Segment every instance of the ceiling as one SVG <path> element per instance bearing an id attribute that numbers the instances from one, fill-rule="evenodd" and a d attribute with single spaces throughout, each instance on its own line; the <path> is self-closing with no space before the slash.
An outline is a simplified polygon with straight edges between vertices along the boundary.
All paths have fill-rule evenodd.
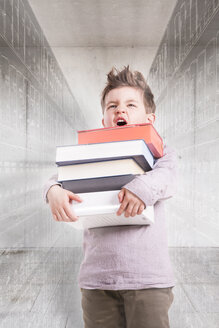
<path id="1" fill-rule="evenodd" d="M 150 67 L 167 25 L 177 1 L 173 0 L 80 0 L 28 0 L 63 72 L 74 95 L 85 117 L 90 128 L 101 127 L 100 122 L 101 118 L 100 101 L 100 94 L 106 82 L 106 75 L 113 66 L 121 68 L 125 65 L 130 64 L 131 68 L 139 70 L 147 77 Z"/>

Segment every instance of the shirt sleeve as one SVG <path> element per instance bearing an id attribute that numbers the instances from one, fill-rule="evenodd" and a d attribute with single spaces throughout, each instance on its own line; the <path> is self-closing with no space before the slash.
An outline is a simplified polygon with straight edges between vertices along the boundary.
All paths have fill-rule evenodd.
<path id="1" fill-rule="evenodd" d="M 157 201 L 164 200 L 170 198 L 174 195 L 176 191 L 177 179 L 177 156 L 175 152 L 168 147 L 166 145 L 164 148 L 164 156 L 157 160 L 152 170 L 145 173 L 137 176 L 130 182 L 122 187 L 127 189 L 136 195 L 144 202 L 146 206 L 150 206 L 154 205 Z"/>
<path id="2" fill-rule="evenodd" d="M 58 180 L 58 176 L 57 173 L 55 174 L 49 178 L 49 179 L 45 184 L 43 187 L 43 200 L 47 203 L 48 203 L 47 194 L 50 188 L 54 185 L 60 185 L 62 188 L 62 184 L 57 181 Z"/>

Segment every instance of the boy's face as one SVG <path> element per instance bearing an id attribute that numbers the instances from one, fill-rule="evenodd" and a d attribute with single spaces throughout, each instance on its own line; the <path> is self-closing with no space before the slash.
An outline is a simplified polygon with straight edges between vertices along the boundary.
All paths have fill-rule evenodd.
<path id="1" fill-rule="evenodd" d="M 104 127 L 108 127 L 121 126 L 127 124 L 154 123 L 155 119 L 155 113 L 146 114 L 145 106 L 143 99 L 143 91 L 139 89 L 133 87 L 127 86 L 122 86 L 112 90 L 106 95 L 105 100 L 104 114 L 103 116 L 102 123 Z"/>

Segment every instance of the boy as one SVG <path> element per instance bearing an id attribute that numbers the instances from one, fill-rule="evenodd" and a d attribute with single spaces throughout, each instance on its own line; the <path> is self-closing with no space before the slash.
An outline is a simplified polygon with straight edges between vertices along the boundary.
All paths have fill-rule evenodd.
<path id="1" fill-rule="evenodd" d="M 79 276 L 79 284 L 82 294 L 82 305 L 85 328 L 115 328 L 120 327 L 132 328 L 136 327 L 140 328 L 147 327 L 165 328 L 169 327 L 168 310 L 173 301 L 172 289 L 175 283 L 173 274 L 168 254 L 164 210 L 164 200 L 171 197 L 175 191 L 176 170 L 175 166 L 176 158 L 175 153 L 164 146 L 164 157 L 158 159 L 152 171 L 136 177 L 122 188 L 118 195 L 121 205 L 116 215 L 124 213 L 126 217 L 140 215 L 146 206 L 154 205 L 155 217 L 155 223 L 149 226 L 123 226 L 89 229 L 84 230 L 84 259 L 81 265 Z M 104 127 L 138 123 L 154 123 L 155 117 L 155 106 L 152 93 L 143 76 L 140 72 L 131 72 L 128 65 L 120 72 L 113 68 L 108 75 L 108 82 L 102 94 L 101 104 L 103 111 L 102 123 Z M 80 197 L 69 191 L 63 189 L 56 184 L 57 176 L 53 176 L 44 187 L 44 199 L 49 203 L 54 219 L 58 221 L 73 221 L 78 220 L 70 210 L 69 203 L 71 199 L 82 201 Z"/>

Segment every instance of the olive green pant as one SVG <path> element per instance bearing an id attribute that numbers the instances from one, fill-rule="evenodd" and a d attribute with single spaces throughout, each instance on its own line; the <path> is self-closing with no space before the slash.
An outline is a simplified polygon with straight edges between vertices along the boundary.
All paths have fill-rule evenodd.
<path id="1" fill-rule="evenodd" d="M 91 290 L 87 289 L 81 289 L 82 296 L 81 305 L 82 303 L 84 326 L 86 328 L 170 328 L 169 324 L 168 311 L 173 301 L 174 295 L 172 291 L 173 286 L 168 288 L 155 288 L 135 290 L 103 290 L 95 289 Z"/>

